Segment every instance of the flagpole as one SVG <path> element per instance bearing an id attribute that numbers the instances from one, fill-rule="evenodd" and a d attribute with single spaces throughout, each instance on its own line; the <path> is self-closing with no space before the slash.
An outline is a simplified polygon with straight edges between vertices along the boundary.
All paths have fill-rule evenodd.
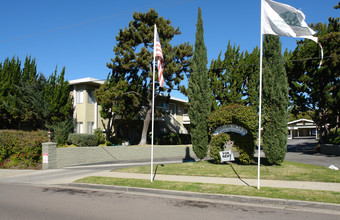
<path id="1" fill-rule="evenodd" d="M 261 1 L 261 28 L 260 47 L 260 64 L 259 83 L 259 117 L 258 136 L 258 173 L 257 188 L 260 189 L 260 169 L 261 143 L 261 125 L 262 107 L 262 73 L 263 55 L 263 37 L 262 30 L 263 12 L 263 5 L 262 0 Z"/>
<path id="2" fill-rule="evenodd" d="M 154 44 L 153 61 L 153 76 L 152 83 L 153 87 L 152 92 L 152 126 L 151 143 L 151 172 L 150 181 L 153 182 L 153 157 L 154 139 L 154 100 L 155 82 L 155 58 L 156 50 L 155 52 L 156 38 L 156 23 L 154 26 Z"/>

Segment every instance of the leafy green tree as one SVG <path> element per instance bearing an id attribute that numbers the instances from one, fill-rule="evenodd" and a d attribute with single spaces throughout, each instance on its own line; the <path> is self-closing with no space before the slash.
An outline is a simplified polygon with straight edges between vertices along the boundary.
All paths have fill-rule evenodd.
<path id="1" fill-rule="evenodd" d="M 18 107 L 20 110 L 20 121 L 18 129 L 26 130 L 30 130 L 45 129 L 45 121 L 48 115 L 48 107 L 46 102 L 44 98 L 44 87 L 46 83 L 46 78 L 41 74 L 37 79 L 30 81 L 22 82 L 19 88 L 20 99 L 19 100 Z"/>
<path id="2" fill-rule="evenodd" d="M 198 17 L 196 26 L 197 28 L 196 33 L 195 48 L 192 62 L 190 66 L 191 69 L 188 88 L 188 96 L 189 100 L 188 107 L 188 113 L 190 118 L 191 134 L 191 138 L 194 152 L 199 159 L 203 159 L 207 155 L 208 145 L 208 135 L 207 118 L 211 108 L 211 92 L 209 82 L 207 66 L 207 50 L 204 41 L 204 36 L 203 23 L 201 15 L 201 10 L 199 7 L 198 12 Z"/>
<path id="3" fill-rule="evenodd" d="M 45 128 L 45 122 L 48 111 L 46 102 L 44 99 L 44 87 L 46 83 L 45 77 L 41 74 L 37 74 L 37 66 L 34 58 L 26 57 L 24 65 L 22 72 L 20 83 L 17 87 L 18 87 L 18 108 L 20 112 L 18 129 L 28 130 L 32 130 L 41 129 Z"/>
<path id="4" fill-rule="evenodd" d="M 37 71 L 37 67 L 35 58 L 32 59 L 30 56 L 27 56 L 25 59 L 24 68 L 22 70 L 22 74 L 21 81 L 24 82 L 28 82 L 37 81 L 38 77 Z"/>
<path id="5" fill-rule="evenodd" d="M 134 118 L 140 109 L 139 106 L 139 94 L 133 91 L 129 86 L 128 82 L 123 80 L 118 81 L 106 81 L 100 88 L 95 91 L 96 100 L 101 107 L 100 113 L 102 118 L 107 120 L 105 124 L 103 120 L 102 123 L 106 132 L 106 139 L 111 140 L 113 136 L 113 131 L 117 131 L 118 125 L 113 122 L 119 115 L 121 119 L 125 119 L 130 120 Z M 116 77 L 110 77 L 113 79 Z"/>
<path id="6" fill-rule="evenodd" d="M 2 63 L 0 63 L 0 129 L 8 128 L 13 129 L 29 130 L 44 129 L 47 127 L 66 120 L 71 120 L 71 116 L 72 106 L 70 97 L 68 84 L 64 79 L 65 70 L 64 68 L 60 76 L 57 76 L 57 68 L 54 74 L 52 74 L 47 83 L 44 75 L 37 73 L 37 67 L 35 59 L 27 56 L 24 63 L 23 68 L 21 68 L 21 61 L 17 58 L 13 57 L 10 61 L 9 57 Z"/>
<path id="7" fill-rule="evenodd" d="M 2 63 L 0 65 L 1 69 L 0 70 L 0 120 L 1 128 L 5 128 L 12 129 L 17 128 L 19 121 L 20 110 L 17 108 L 18 104 L 18 87 L 20 83 L 21 75 L 21 61 L 17 58 L 13 57 L 11 60 L 8 58 Z"/>
<path id="8" fill-rule="evenodd" d="M 290 91 L 290 96 L 293 103 L 292 113 L 297 114 L 301 112 L 313 113 L 310 115 L 320 131 L 320 142 L 327 142 L 329 132 L 331 128 L 338 128 L 340 124 L 340 102 L 339 77 L 340 61 L 339 57 L 340 51 L 340 29 L 339 18 L 329 18 L 329 24 L 318 23 L 312 26 L 317 32 L 316 36 L 323 47 L 325 59 L 319 69 L 320 60 L 316 59 L 308 59 L 321 57 L 319 45 L 312 41 L 307 39 L 298 42 L 296 49 L 293 52 L 285 53 L 286 60 L 291 61 L 286 63 L 286 69 L 289 81 Z"/>
<path id="9" fill-rule="evenodd" d="M 68 81 L 66 81 L 64 77 L 65 75 L 65 66 L 61 72 L 59 76 L 57 73 L 57 66 L 55 72 L 50 75 L 44 88 L 44 99 L 47 103 L 48 109 L 48 117 L 46 123 L 47 127 L 72 118 L 72 101 L 69 92 L 69 86 Z"/>
<path id="10" fill-rule="evenodd" d="M 263 96 L 262 103 L 263 109 L 262 113 L 263 117 L 262 123 L 263 131 L 262 135 L 263 139 L 262 143 L 264 152 L 268 161 L 273 164 L 279 164 L 283 162 L 285 157 L 287 145 L 287 136 L 288 132 L 287 128 L 288 118 L 288 107 L 289 103 L 288 94 L 288 85 L 287 76 L 283 61 L 283 57 L 281 53 L 281 44 L 278 36 L 270 35 L 264 35 L 263 54 L 263 93 L 262 91 Z"/>
<path id="11" fill-rule="evenodd" d="M 28 56 L 27 56 L 22 70 L 21 67 L 21 61 L 17 58 L 7 59 L 0 66 L 1 83 L 0 88 L 0 114 L 1 128 L 6 128 L 28 130 L 44 128 L 44 117 L 47 113 L 44 111 L 46 110 L 42 93 L 44 84 L 46 80 L 42 75 L 38 75 L 35 60 Z"/>
<path id="12" fill-rule="evenodd" d="M 211 77 L 211 84 L 213 95 L 218 102 L 219 105 L 227 105 L 233 103 L 241 103 L 245 101 L 242 98 L 244 93 L 244 89 L 243 85 L 244 77 L 243 69 L 241 67 L 244 61 L 244 56 L 243 52 L 240 52 L 240 47 L 233 46 L 232 47 L 229 40 L 226 51 L 224 55 L 225 59 L 221 62 L 221 53 L 216 60 L 211 63 L 210 79 Z"/>
<path id="13" fill-rule="evenodd" d="M 212 93 L 214 101 L 213 104 L 213 110 L 218 106 L 224 106 L 235 103 L 241 104 L 245 104 L 254 106 L 258 106 L 258 92 L 259 50 L 256 46 L 252 53 L 248 53 L 248 51 L 242 52 L 240 51 L 240 47 L 232 46 L 229 41 L 224 57 L 224 60 L 221 59 L 221 52 L 216 60 L 212 60 L 209 72 L 209 76 Z"/>
<path id="14" fill-rule="evenodd" d="M 106 66 L 111 69 L 113 74 L 110 76 L 109 81 L 125 81 L 129 84 L 129 88 L 139 94 L 141 105 L 145 106 L 145 114 L 142 133 L 141 136 L 140 145 L 146 144 L 148 130 L 151 119 L 152 95 L 152 71 L 154 28 L 155 23 L 157 26 L 163 53 L 165 68 L 163 72 L 165 83 L 163 88 L 160 88 L 158 83 L 155 84 L 156 94 L 162 91 L 166 91 L 170 92 L 174 89 L 179 89 L 181 81 L 185 78 L 183 72 L 187 72 L 188 66 L 188 60 L 192 55 L 192 46 L 188 43 L 184 43 L 177 46 L 173 46 L 169 43 L 175 36 L 180 34 L 179 28 L 175 29 L 171 24 L 171 21 L 158 16 L 158 14 L 154 9 L 150 9 L 147 13 L 140 13 L 134 12 L 133 19 L 126 28 L 120 30 L 116 39 L 117 43 L 113 50 L 116 56 Z"/>
<path id="15" fill-rule="evenodd" d="M 254 106 L 256 109 L 259 105 L 259 71 L 260 55 L 260 51 L 258 47 L 255 47 L 251 53 L 245 52 L 245 57 L 244 55 L 245 63 L 243 67 L 244 69 L 244 79 L 245 95 L 242 97 L 246 100 L 246 105 Z"/>

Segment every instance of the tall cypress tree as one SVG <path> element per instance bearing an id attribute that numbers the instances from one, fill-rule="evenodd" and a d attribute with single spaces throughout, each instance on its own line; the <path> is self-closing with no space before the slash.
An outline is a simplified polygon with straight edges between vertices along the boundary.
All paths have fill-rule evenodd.
<path id="1" fill-rule="evenodd" d="M 57 66 L 55 72 L 51 74 L 44 88 L 44 99 L 46 100 L 48 107 L 48 117 L 47 126 L 53 125 L 64 121 L 72 119 L 72 101 L 69 95 L 69 83 L 65 79 L 65 68 L 64 66 L 60 74 L 61 75 L 57 74 Z"/>
<path id="2" fill-rule="evenodd" d="M 283 60 L 283 57 L 281 53 L 281 44 L 278 36 L 270 35 L 265 35 L 264 39 L 263 52 L 263 96 L 262 102 L 263 108 L 263 118 L 262 122 L 263 126 L 263 143 L 262 143 L 264 152 L 268 161 L 273 164 L 279 164 L 283 162 L 285 157 L 287 144 L 287 137 L 288 109 L 289 102 L 288 95 L 288 82 Z"/>
<path id="3" fill-rule="evenodd" d="M 211 106 L 211 94 L 210 90 L 207 66 L 207 50 L 204 41 L 204 36 L 203 23 L 201 15 L 201 10 L 202 9 L 198 8 L 198 17 L 196 27 L 197 27 L 196 34 L 195 47 L 192 61 L 190 64 L 191 71 L 189 81 L 188 90 L 189 106 L 188 113 L 190 118 L 191 126 L 191 137 L 192 141 L 193 149 L 196 155 L 199 159 L 203 159 L 207 155 L 208 145 L 208 140 L 207 119 Z"/>
<path id="4" fill-rule="evenodd" d="M 21 68 L 21 61 L 17 58 L 13 57 L 12 59 L 7 58 L 1 65 L 0 74 L 0 128 L 15 129 L 18 125 L 20 121 L 19 119 L 20 115 L 20 109 L 18 109 L 18 104 L 19 100 L 18 93 L 18 89 L 20 85 L 21 73 L 22 73 Z"/>

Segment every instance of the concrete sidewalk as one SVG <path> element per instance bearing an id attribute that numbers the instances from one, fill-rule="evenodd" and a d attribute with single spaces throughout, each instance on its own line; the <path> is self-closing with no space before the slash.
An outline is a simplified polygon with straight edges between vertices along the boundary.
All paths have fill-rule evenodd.
<path id="1" fill-rule="evenodd" d="M 154 176 L 154 180 L 175 181 L 182 182 L 205 183 L 221 184 L 238 185 L 250 186 L 257 187 L 257 179 L 249 179 L 227 178 L 213 177 L 191 176 L 163 175 L 156 174 Z M 303 189 L 318 190 L 333 191 L 340 192 L 340 183 L 313 182 L 297 181 L 292 181 L 270 180 L 264 180 L 260 179 L 260 187 L 267 187 L 288 188 Z M 144 179 L 151 179 L 151 174 L 128 173 L 104 171 L 96 174 L 96 176 L 109 177 L 123 178 Z"/>
<path id="2" fill-rule="evenodd" d="M 151 176 L 150 174 L 131 173 L 116 172 L 112 172 L 111 169 L 103 171 L 90 172 L 80 171 L 76 174 L 74 170 L 62 169 L 57 169 L 45 171 L 39 170 L 24 170 L 4 169 L 0 169 L 0 183 L 7 179 L 8 180 L 14 179 L 13 182 L 19 181 L 20 182 L 46 184 L 68 184 L 78 179 L 90 176 L 113 177 L 118 178 L 146 179 L 150 180 Z M 214 177 L 192 176 L 166 175 L 156 174 L 153 174 L 154 180 L 172 181 L 183 182 L 202 183 L 223 184 L 247 186 L 257 187 L 257 179 L 246 179 L 230 178 Z M 260 187 L 292 188 L 299 189 L 322 190 L 340 192 L 340 183 L 318 182 L 296 181 L 270 180 L 260 179 Z M 36 179 L 38 181 L 31 181 Z"/>

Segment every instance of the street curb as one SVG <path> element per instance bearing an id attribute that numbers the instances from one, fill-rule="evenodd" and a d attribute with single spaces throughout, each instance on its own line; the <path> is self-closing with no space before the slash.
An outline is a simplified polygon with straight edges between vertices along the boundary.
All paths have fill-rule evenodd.
<path id="1" fill-rule="evenodd" d="M 233 195 L 217 194 L 200 193 L 183 191 L 167 190 L 156 189 L 142 188 L 133 187 L 117 186 L 94 184 L 76 183 L 70 183 L 65 186 L 87 189 L 92 190 L 106 190 L 115 191 L 138 194 L 148 194 L 148 196 L 155 196 L 171 198 L 178 199 L 190 200 L 194 200 L 203 202 L 216 203 L 235 205 L 264 207 L 280 209 L 287 210 L 304 211 L 318 213 L 323 213 L 336 215 L 340 215 L 340 204 L 312 202 L 296 200 L 280 199 L 260 197 L 244 196 Z"/>

